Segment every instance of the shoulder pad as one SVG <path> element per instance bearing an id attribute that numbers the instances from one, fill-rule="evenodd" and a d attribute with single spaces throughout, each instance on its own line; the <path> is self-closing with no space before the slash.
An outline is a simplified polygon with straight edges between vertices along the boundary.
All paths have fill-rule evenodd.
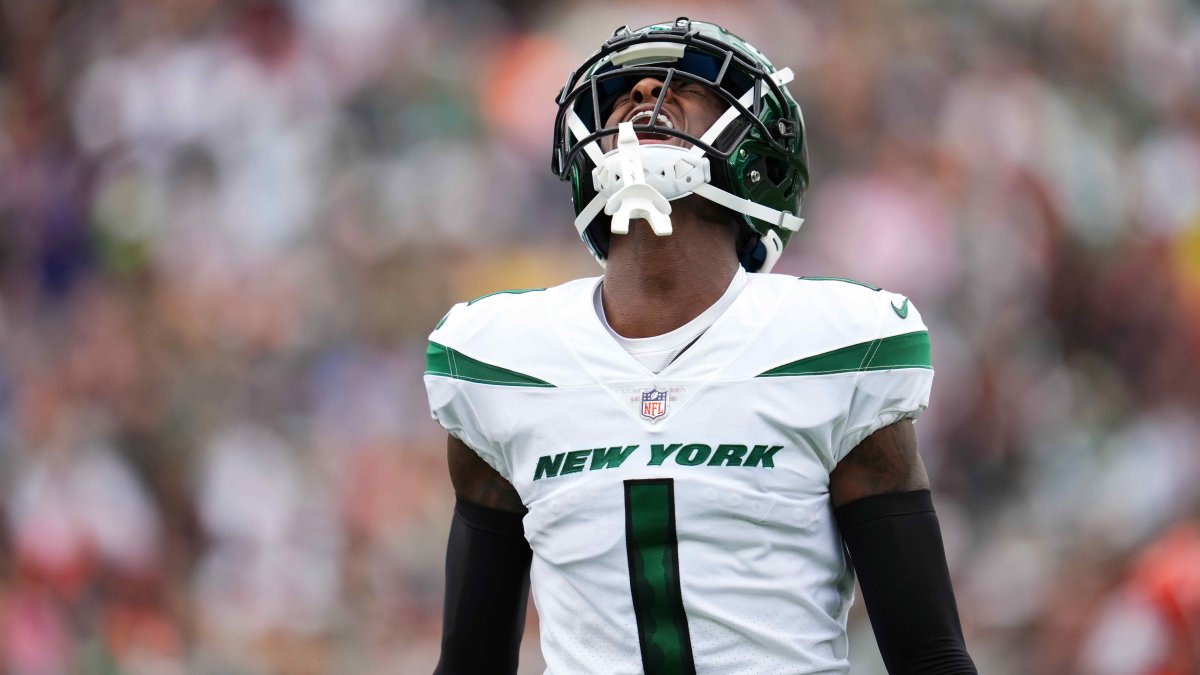
<path id="1" fill-rule="evenodd" d="M 873 324 L 879 332 L 866 338 L 882 337 L 902 333 L 926 330 L 920 314 L 906 296 L 855 280 L 835 277 L 799 277 L 798 280 L 811 287 L 805 295 L 809 301 L 826 308 L 834 316 L 840 315 L 841 320 L 854 323 Z"/>
<path id="2" fill-rule="evenodd" d="M 755 374 L 773 376 L 828 373 L 883 369 L 905 365 L 928 365 L 928 332 L 919 314 L 908 298 L 867 284 L 836 278 L 794 278 L 771 275 L 770 283 L 782 299 L 770 331 L 764 336 L 760 347 L 749 356 L 747 366 Z"/>
<path id="3" fill-rule="evenodd" d="M 565 353 L 552 324 L 555 304 L 579 282 L 545 289 L 502 291 L 457 304 L 443 317 L 429 337 L 426 373 L 486 384 L 499 384 L 517 386 L 557 386 L 563 379 Z"/>
<path id="4" fill-rule="evenodd" d="M 531 315 L 535 315 L 542 304 L 536 296 L 541 295 L 547 289 L 500 290 L 465 302 L 456 303 L 438 323 L 430 336 L 430 340 L 444 344 L 453 343 L 460 346 L 474 339 L 483 330 L 494 326 L 497 321 L 504 323 L 505 317 L 526 319 Z"/>

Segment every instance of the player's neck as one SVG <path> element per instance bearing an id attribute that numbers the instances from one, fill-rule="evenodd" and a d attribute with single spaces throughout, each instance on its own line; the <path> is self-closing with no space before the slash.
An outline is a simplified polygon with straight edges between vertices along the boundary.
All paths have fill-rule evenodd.
<path id="1" fill-rule="evenodd" d="M 649 337 L 664 334 L 688 323 L 714 304 L 726 291 L 739 266 L 735 255 L 731 232 L 726 226 L 674 216 L 674 233 L 666 237 L 656 237 L 644 221 L 633 221 L 628 235 L 613 235 L 606 267 L 602 297 L 605 313 L 610 326 L 620 335 L 631 338 Z"/>

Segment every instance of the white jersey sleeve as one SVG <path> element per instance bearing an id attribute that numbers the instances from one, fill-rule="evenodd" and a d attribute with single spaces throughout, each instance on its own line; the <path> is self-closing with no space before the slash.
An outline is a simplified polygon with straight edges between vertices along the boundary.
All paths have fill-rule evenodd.
<path id="1" fill-rule="evenodd" d="M 834 458 L 836 463 L 873 432 L 902 419 L 916 419 L 928 406 L 933 377 L 928 333 L 918 311 L 905 296 L 879 291 L 875 300 L 880 326 L 878 335 L 866 350 L 846 415 L 845 429 Z"/>
<path id="2" fill-rule="evenodd" d="M 548 309 L 543 288 L 498 292 L 455 305 L 439 323 L 429 338 L 424 379 L 432 417 L 451 435 L 461 440 L 507 480 L 513 482 L 514 431 L 519 425 L 510 412 L 512 404 L 536 409 L 543 404 L 547 390 L 575 383 L 570 372 L 575 363 L 569 356 L 547 349 L 546 342 L 554 339 L 544 328 Z"/>
<path id="3" fill-rule="evenodd" d="M 478 379 L 483 379 L 482 373 L 471 373 L 473 360 L 454 347 L 444 344 L 449 336 L 442 332 L 442 327 L 459 315 L 466 304 L 460 304 L 453 307 L 430 337 L 426 355 L 426 367 L 425 384 L 432 417 L 452 436 L 463 442 L 508 480 L 511 475 L 501 452 L 492 443 L 472 405 L 469 394 L 464 388 L 464 380 L 456 376 L 463 372 Z"/>
<path id="4" fill-rule="evenodd" d="M 791 419 L 797 428 L 822 430 L 812 447 L 830 472 L 859 442 L 878 429 L 903 418 L 915 418 L 927 407 L 933 378 L 928 333 L 919 313 L 906 297 L 848 279 L 816 277 L 795 279 L 784 299 L 768 338 L 751 358 L 749 368 L 759 373 L 757 377 L 778 378 L 790 382 L 796 416 Z M 828 422 L 813 427 L 811 410 L 818 401 L 829 407 L 821 414 Z"/>

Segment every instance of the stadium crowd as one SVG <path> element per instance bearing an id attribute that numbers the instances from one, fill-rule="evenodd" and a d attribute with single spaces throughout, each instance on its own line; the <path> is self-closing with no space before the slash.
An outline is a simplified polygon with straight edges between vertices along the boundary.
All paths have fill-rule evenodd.
<path id="1" fill-rule="evenodd" d="M 450 305 L 500 288 L 537 287 L 599 272 L 573 231 L 567 189 L 548 172 L 553 99 L 569 71 L 615 27 L 670 19 L 681 13 L 724 23 L 797 72 L 793 90 L 807 115 L 813 179 L 801 230 L 775 271 L 856 278 L 910 295 L 930 326 L 937 374 L 932 405 L 917 425 L 934 484 L 968 643 L 982 673 L 1186 674 L 1200 671 L 1200 3 L 1184 0 L 846 1 L 664 2 L 341 0 L 0 0 L 0 672 L 21 675 L 68 673 L 427 673 L 438 656 L 444 543 L 454 498 L 445 472 L 444 437 L 428 416 L 421 379 L 426 334 Z M 861 605 L 851 624 L 855 675 L 881 672 Z M 531 614 L 522 672 L 540 672 L 535 616 Z"/>

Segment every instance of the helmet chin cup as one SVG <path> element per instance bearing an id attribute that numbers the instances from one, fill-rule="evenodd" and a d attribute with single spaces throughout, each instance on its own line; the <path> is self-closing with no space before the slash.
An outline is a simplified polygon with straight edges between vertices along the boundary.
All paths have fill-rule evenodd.
<path id="1" fill-rule="evenodd" d="M 611 232 L 615 234 L 627 234 L 629 230 L 629 220 L 641 218 L 647 221 L 656 235 L 665 237 L 673 233 L 672 224 L 669 216 L 671 209 L 669 202 L 650 186 L 643 183 L 627 185 L 609 200 L 605 208 L 605 213 L 612 216 L 611 223 Z"/>
<path id="2" fill-rule="evenodd" d="M 628 234 L 630 219 L 641 218 L 647 220 L 656 236 L 666 236 L 672 234 L 672 225 L 669 215 L 672 210 L 667 198 L 646 181 L 642 158 L 642 149 L 631 122 L 619 123 L 617 150 L 605 162 L 604 169 L 610 172 L 612 179 L 609 183 L 615 190 L 606 198 L 604 212 L 611 217 L 611 232 L 615 234 Z M 616 160 L 617 167 L 612 167 L 612 160 Z M 594 174 L 594 180 L 599 180 L 599 176 Z"/>

